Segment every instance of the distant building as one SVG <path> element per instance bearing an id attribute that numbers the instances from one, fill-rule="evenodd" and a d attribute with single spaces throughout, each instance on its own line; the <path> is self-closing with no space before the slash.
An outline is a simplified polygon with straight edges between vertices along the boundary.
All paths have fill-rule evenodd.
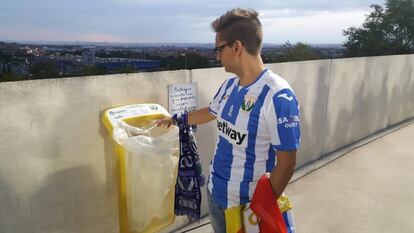
<path id="1" fill-rule="evenodd" d="M 95 64 L 95 49 L 93 48 L 84 48 L 82 51 L 82 60 L 84 65 L 87 66 L 94 66 Z"/>

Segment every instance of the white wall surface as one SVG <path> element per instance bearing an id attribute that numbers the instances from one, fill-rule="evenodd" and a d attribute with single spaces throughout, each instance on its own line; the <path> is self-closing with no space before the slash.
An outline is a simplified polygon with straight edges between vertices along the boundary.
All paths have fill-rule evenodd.
<path id="1" fill-rule="evenodd" d="M 325 141 L 322 153 L 326 154 L 372 134 L 373 133 L 414 116 L 414 55 L 402 55 L 400 56 L 393 56 L 373 57 L 333 60 L 326 118 L 325 137 Z"/>
<path id="2" fill-rule="evenodd" d="M 104 110 L 117 106 L 139 103 L 159 103 L 167 108 L 167 84 L 197 82 L 199 91 L 199 107 L 206 106 L 226 77 L 231 77 L 222 68 L 115 75 L 0 83 L 0 233 L 80 232 L 118 232 L 118 221 L 115 155 L 112 140 L 100 122 Z M 337 149 L 396 123 L 414 117 L 414 55 L 391 56 L 270 64 L 266 66 L 289 81 L 298 97 L 301 107 L 302 144 L 298 157 L 298 168 Z M 216 140 L 215 122 L 199 126 L 196 135 L 206 176 Z M 185 218 L 177 218 L 175 225 L 170 227 L 167 231 L 186 223 Z M 203 201 L 202 214 L 207 214 L 207 203 Z M 202 192 L 205 198 L 205 187 Z"/>

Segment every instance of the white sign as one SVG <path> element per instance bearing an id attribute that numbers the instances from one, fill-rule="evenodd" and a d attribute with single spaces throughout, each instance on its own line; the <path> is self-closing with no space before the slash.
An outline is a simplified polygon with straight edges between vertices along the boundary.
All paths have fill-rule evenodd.
<path id="1" fill-rule="evenodd" d="M 190 112 L 191 111 L 195 110 L 197 107 L 197 98 L 198 96 L 197 83 L 191 83 L 189 84 L 181 84 L 169 85 L 169 92 L 168 90 L 169 98 L 169 112 L 170 114 L 174 114 L 186 111 Z"/>

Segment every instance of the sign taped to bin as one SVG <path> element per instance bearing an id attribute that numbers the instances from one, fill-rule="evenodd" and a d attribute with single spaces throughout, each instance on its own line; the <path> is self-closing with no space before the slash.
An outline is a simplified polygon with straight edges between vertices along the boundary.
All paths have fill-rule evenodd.
<path id="1" fill-rule="evenodd" d="M 168 89 L 169 103 L 169 110 L 170 114 L 174 114 L 186 111 L 190 112 L 196 109 L 197 107 L 198 91 L 197 87 L 197 83 L 190 83 L 188 84 L 178 84 L 170 85 L 168 86 L 169 90 Z"/>

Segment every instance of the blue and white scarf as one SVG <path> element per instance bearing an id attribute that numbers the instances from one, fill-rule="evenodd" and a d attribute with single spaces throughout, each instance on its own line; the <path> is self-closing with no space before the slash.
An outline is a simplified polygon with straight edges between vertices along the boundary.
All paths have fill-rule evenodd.
<path id="1" fill-rule="evenodd" d="M 198 150 L 191 126 L 188 125 L 188 113 L 176 114 L 173 117 L 174 124 L 179 127 L 180 152 L 179 161 L 177 182 L 175 186 L 175 213 L 177 216 L 182 215 L 187 215 L 191 219 L 199 221 L 200 216 L 201 195 L 200 188 L 205 182 L 205 178 L 202 173 L 202 169 L 200 159 L 198 154 Z"/>

